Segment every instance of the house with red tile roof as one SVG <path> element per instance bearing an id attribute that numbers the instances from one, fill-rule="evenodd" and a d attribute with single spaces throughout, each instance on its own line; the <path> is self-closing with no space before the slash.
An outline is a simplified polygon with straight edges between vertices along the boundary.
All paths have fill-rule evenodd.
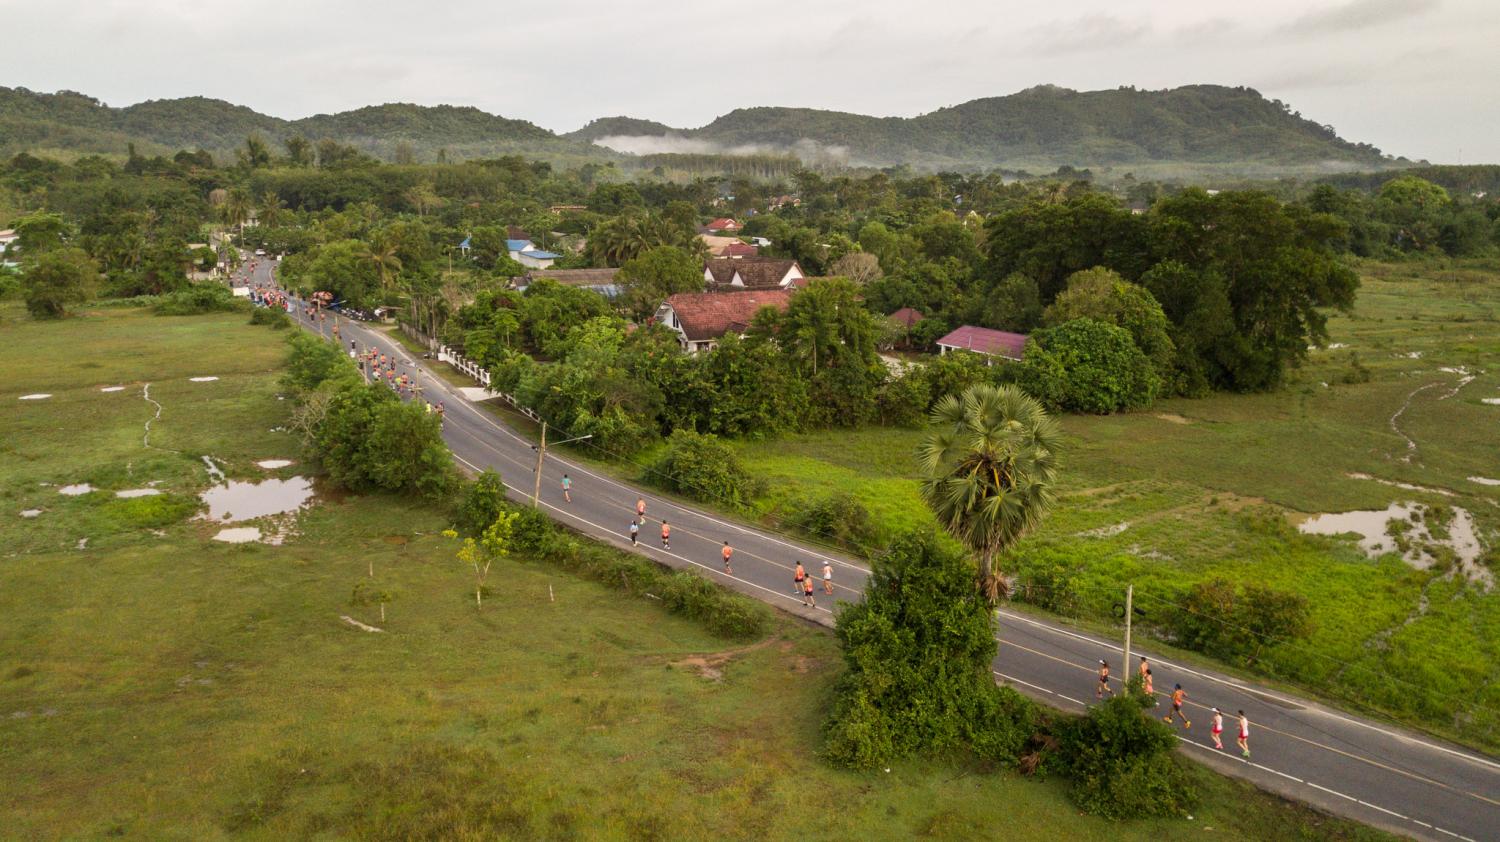
<path id="1" fill-rule="evenodd" d="M 952 331 L 937 341 L 940 353 L 945 354 L 953 350 L 967 350 L 1010 361 L 1020 361 L 1028 335 L 965 325 Z"/>
<path id="2" fill-rule="evenodd" d="M 731 218 L 717 218 L 708 223 L 705 227 L 708 232 L 738 232 L 743 226 L 735 220 Z"/>
<path id="3" fill-rule="evenodd" d="M 729 332 L 742 333 L 748 328 L 753 318 L 762 308 L 769 307 L 784 312 L 793 293 L 790 289 L 756 289 L 697 293 L 680 293 L 670 296 L 657 311 L 654 321 L 678 333 L 681 347 L 690 354 L 712 349 L 720 338 Z"/>

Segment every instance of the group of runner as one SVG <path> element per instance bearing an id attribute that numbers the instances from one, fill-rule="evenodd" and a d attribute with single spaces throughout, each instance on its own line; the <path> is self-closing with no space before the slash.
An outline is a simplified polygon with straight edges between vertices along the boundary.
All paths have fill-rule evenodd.
<path id="1" fill-rule="evenodd" d="M 1171 711 L 1161 719 L 1169 724 L 1180 718 L 1185 730 L 1191 729 L 1191 723 L 1183 709 L 1188 694 L 1179 682 L 1170 695 Z M 1148 657 L 1141 656 L 1138 669 L 1144 693 L 1152 698 L 1154 707 L 1161 703 L 1154 692 L 1153 674 Z M 1096 699 L 1115 695 L 1109 684 L 1110 669 L 1107 661 L 1101 658 L 1097 672 Z M 1237 745 L 1246 760 L 1251 756 L 1248 746 L 1249 732 L 1249 721 L 1243 709 L 1237 711 L 1238 729 Z M 1212 724 L 1210 730 L 1215 749 L 1222 750 L 1223 714 L 1218 707 L 1212 707 Z"/>
<path id="2" fill-rule="evenodd" d="M 795 566 L 793 576 L 794 594 L 802 599 L 804 606 L 816 608 L 814 579 L 807 572 L 802 562 L 798 561 Z M 627 528 L 627 534 L 632 545 L 638 547 L 641 529 L 646 524 L 646 500 L 640 496 L 636 503 L 634 515 Z M 729 540 L 724 540 L 720 549 L 720 556 L 726 575 L 733 575 L 732 559 L 735 551 Z M 822 570 L 823 588 L 825 595 L 834 594 L 832 563 L 825 560 Z M 660 530 L 661 545 L 664 550 L 670 550 L 671 525 L 663 518 Z M 572 480 L 565 472 L 561 481 L 561 488 L 566 502 L 571 502 Z"/>

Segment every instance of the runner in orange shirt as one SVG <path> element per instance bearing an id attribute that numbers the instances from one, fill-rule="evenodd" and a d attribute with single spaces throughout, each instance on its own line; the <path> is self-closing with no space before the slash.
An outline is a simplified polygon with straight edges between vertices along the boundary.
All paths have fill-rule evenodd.
<path id="1" fill-rule="evenodd" d="M 732 575 L 731 562 L 731 558 L 734 552 L 727 539 L 724 543 L 721 551 L 725 572 Z"/>
<path id="2" fill-rule="evenodd" d="M 1163 721 L 1170 723 L 1174 721 L 1174 717 L 1178 717 L 1182 719 L 1185 729 L 1190 729 L 1191 723 L 1183 712 L 1182 707 L 1187 694 L 1180 684 L 1176 684 L 1171 697 L 1172 703 L 1172 710 L 1167 716 L 1163 717 Z"/>

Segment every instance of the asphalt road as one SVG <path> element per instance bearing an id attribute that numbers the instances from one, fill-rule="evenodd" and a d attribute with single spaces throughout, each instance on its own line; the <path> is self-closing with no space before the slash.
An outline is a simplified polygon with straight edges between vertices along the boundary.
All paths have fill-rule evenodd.
<path id="1" fill-rule="evenodd" d="M 1253 781 L 1264 788 L 1391 831 L 1425 839 L 1500 840 L 1500 763 L 1464 749 L 1210 671 L 1152 657 L 1152 672 L 1164 715 L 1173 685 L 1180 682 L 1188 694 L 1184 710 L 1193 723 L 1189 730 L 1177 725 L 1184 752 L 1222 772 Z M 770 531 L 667 500 L 604 475 L 549 450 L 542 474 L 540 506 L 553 518 L 589 536 L 641 554 L 675 568 L 687 569 L 812 621 L 831 626 L 834 602 L 858 599 L 868 568 L 861 562 Z M 1108 659 L 1115 691 L 1122 675 L 1120 641 L 1106 641 L 1036 616 L 1004 610 L 999 614 L 999 652 L 993 666 L 997 679 L 1058 708 L 1079 711 L 1094 699 L 1098 660 Z M 407 351 L 386 332 L 337 318 L 344 348 L 352 338 L 362 350 L 372 345 L 400 361 L 396 369 L 418 378 L 426 399 L 446 405 L 444 436 L 458 461 L 472 470 L 499 470 L 514 500 L 531 499 L 536 455 L 531 442 L 469 400 Z M 799 559 L 817 577 L 825 561 L 833 567 L 834 596 L 826 596 L 819 580 L 816 608 L 807 608 L 793 592 L 792 568 Z M 1249 715 L 1251 760 L 1242 760 L 1234 745 L 1236 710 Z M 647 519 L 637 548 L 626 537 L 639 496 L 647 500 Z M 1210 735 L 1211 705 L 1225 712 L 1224 752 L 1214 750 Z M 732 575 L 724 572 L 720 551 L 726 539 L 734 549 Z M 263 259 L 253 274 L 255 283 L 270 283 L 270 262 Z M 318 326 L 297 314 L 303 328 L 329 334 L 335 317 Z M 671 549 L 663 548 L 658 536 L 663 519 L 671 524 Z M 572 503 L 564 502 L 561 485 L 564 472 L 572 478 Z"/>

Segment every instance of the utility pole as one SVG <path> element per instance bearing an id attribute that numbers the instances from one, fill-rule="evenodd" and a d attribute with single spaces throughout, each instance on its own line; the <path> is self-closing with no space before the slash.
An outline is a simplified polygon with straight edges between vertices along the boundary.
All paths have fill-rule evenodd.
<path id="1" fill-rule="evenodd" d="M 1127 588 L 1125 607 L 1125 629 L 1122 668 L 1122 679 L 1128 686 L 1131 667 L 1130 663 L 1131 653 L 1131 629 L 1133 609 L 1132 605 L 1133 599 L 1133 584 L 1129 584 Z"/>
<path id="2" fill-rule="evenodd" d="M 546 440 L 547 424 L 543 420 L 541 430 L 540 445 L 537 449 L 538 457 L 535 472 L 535 482 L 533 498 L 532 502 L 533 508 L 537 508 L 539 504 L 539 498 L 542 476 L 543 461 L 546 448 Z"/>
<path id="3" fill-rule="evenodd" d="M 536 476 L 532 504 L 534 508 L 538 507 L 542 476 L 543 461 L 547 447 L 546 433 L 548 424 L 543 420 L 539 445 L 534 447 L 538 454 L 535 472 Z M 587 440 L 593 438 L 592 434 L 581 436 L 553 443 L 558 445 Z"/>

